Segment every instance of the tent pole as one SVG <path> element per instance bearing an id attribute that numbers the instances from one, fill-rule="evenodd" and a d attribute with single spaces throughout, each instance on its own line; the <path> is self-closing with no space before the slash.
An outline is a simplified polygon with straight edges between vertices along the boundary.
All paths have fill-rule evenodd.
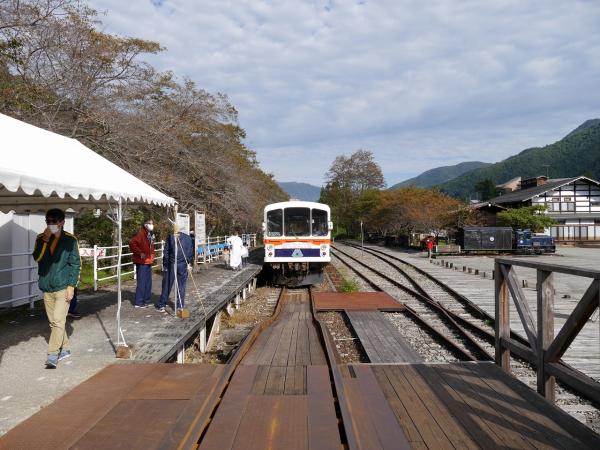
<path id="1" fill-rule="evenodd" d="M 178 206 L 176 203 L 174 206 L 174 216 L 173 239 L 174 250 L 173 270 L 174 282 L 175 286 L 174 293 L 175 297 L 174 299 L 175 307 L 174 311 L 176 316 L 177 316 L 179 297 L 179 290 L 177 272 L 177 262 L 178 252 L 177 237 L 178 233 L 175 230 L 177 226 L 177 220 Z"/>
<path id="2" fill-rule="evenodd" d="M 122 250 L 122 200 L 120 196 L 118 200 L 117 219 L 118 245 L 117 256 L 117 295 L 118 299 L 117 316 L 117 348 L 122 344 L 126 346 L 124 339 L 122 341 L 121 320 L 122 289 L 121 284 L 121 272 Z"/>

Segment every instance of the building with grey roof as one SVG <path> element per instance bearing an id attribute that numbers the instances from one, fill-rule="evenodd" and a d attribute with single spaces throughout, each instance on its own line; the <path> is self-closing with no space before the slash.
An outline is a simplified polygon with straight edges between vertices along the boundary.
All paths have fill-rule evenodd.
<path id="1" fill-rule="evenodd" d="M 511 208 L 534 205 L 545 205 L 548 215 L 556 220 L 557 224 L 551 227 L 548 231 L 559 242 L 567 242 L 580 243 L 590 241 L 600 241 L 600 182 L 583 176 L 556 179 L 552 179 L 542 176 L 521 181 L 520 189 L 509 192 L 489 200 L 489 203 Z"/>

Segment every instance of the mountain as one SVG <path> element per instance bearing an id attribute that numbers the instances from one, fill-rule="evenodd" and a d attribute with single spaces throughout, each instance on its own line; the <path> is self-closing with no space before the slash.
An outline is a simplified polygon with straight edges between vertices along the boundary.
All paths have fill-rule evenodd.
<path id="1" fill-rule="evenodd" d="M 318 201 L 320 196 L 320 192 L 321 188 L 316 186 L 305 183 L 293 182 L 278 182 L 279 186 L 293 199 L 308 201 Z"/>
<path id="2" fill-rule="evenodd" d="M 490 165 L 491 164 L 477 161 L 469 161 L 450 166 L 445 166 L 431 169 L 415 177 L 396 184 L 390 187 L 389 190 L 392 190 L 412 185 L 419 187 L 429 187 L 443 183 L 459 176 L 469 171 Z"/>
<path id="3" fill-rule="evenodd" d="M 561 178 L 585 175 L 595 179 L 600 179 L 600 119 L 593 119 L 585 122 L 562 139 L 552 144 L 542 147 L 529 148 L 500 162 L 467 172 L 460 176 L 436 186 L 441 190 L 462 199 L 476 198 L 475 186 L 479 181 L 489 179 L 498 184 L 519 176 L 523 178 L 529 178 L 546 174 L 551 178 Z"/>

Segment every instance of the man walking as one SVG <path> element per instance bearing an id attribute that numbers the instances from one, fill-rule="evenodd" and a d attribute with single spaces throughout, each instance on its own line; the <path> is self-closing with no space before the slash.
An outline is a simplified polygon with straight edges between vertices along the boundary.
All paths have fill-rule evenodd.
<path id="1" fill-rule="evenodd" d="M 72 299 L 78 282 L 81 264 L 77 240 L 74 235 L 64 231 L 65 215 L 61 209 L 49 209 L 46 214 L 46 220 L 47 228 L 37 236 L 33 253 L 33 257 L 38 264 L 38 285 L 43 294 L 44 304 L 51 330 L 48 347 L 46 364 L 48 368 L 56 368 L 59 361 L 71 355 L 69 342 L 65 328 L 65 324 L 70 302 Z"/>
<path id="2" fill-rule="evenodd" d="M 130 240 L 129 245 L 132 255 L 132 259 L 136 269 L 136 275 L 137 283 L 135 297 L 135 308 L 146 308 L 149 304 L 151 300 L 152 288 L 152 265 L 154 261 L 155 255 L 153 227 L 153 219 L 147 219 L 142 227 L 134 237 Z"/>
<path id="3" fill-rule="evenodd" d="M 183 308 L 185 304 L 186 283 L 188 276 L 188 264 L 193 263 L 194 251 L 194 245 L 192 239 L 188 234 L 178 231 L 178 224 L 173 224 L 174 233 L 169 235 L 166 242 L 163 254 L 163 275 L 161 296 L 159 302 L 155 307 L 160 312 L 166 312 L 165 308 L 176 276 L 178 288 L 179 298 L 174 299 L 179 308 Z M 177 245 L 177 271 L 176 275 L 174 270 L 175 254 L 175 245 Z"/>

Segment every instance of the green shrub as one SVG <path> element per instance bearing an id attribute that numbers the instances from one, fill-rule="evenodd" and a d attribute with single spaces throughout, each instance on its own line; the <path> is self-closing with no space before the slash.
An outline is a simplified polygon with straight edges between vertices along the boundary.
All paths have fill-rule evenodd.
<path id="1" fill-rule="evenodd" d="M 355 292 L 359 292 L 360 288 L 359 282 L 353 279 L 344 279 L 341 284 L 340 287 L 341 291 L 344 292 L 348 293 Z"/>

